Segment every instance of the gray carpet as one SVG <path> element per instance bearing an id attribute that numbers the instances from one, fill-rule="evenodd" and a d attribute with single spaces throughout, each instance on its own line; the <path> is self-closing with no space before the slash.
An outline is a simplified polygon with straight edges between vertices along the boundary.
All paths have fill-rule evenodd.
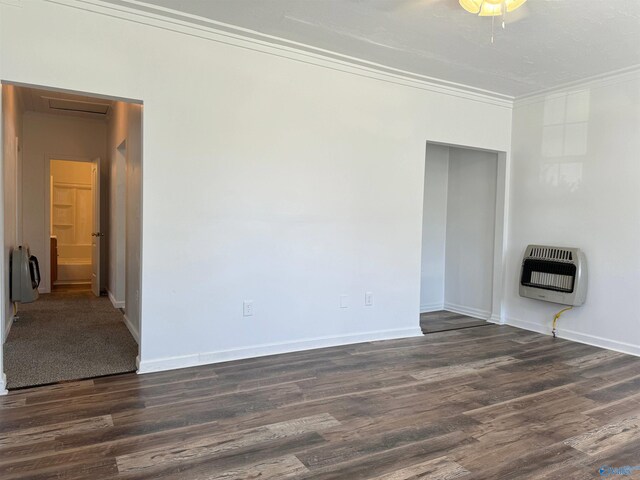
<path id="1" fill-rule="evenodd" d="M 4 364 L 8 389 L 134 371 L 138 347 L 123 321 L 122 313 L 114 308 L 107 297 L 96 297 L 89 291 L 65 291 L 43 295 L 34 303 L 19 305 L 19 320 L 14 323 L 4 347 Z"/>

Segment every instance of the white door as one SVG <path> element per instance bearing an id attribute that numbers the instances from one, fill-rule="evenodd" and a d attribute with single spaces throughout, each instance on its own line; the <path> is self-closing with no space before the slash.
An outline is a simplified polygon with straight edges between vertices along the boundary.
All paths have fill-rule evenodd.
<path id="1" fill-rule="evenodd" d="M 93 159 L 91 173 L 91 185 L 93 198 L 92 233 L 92 276 L 91 281 L 93 294 L 100 297 L 100 248 L 101 240 L 104 235 L 100 230 L 100 158 Z"/>

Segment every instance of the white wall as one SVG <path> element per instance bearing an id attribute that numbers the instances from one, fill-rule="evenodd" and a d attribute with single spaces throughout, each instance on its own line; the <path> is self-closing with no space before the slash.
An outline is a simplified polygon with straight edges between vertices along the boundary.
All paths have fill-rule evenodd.
<path id="1" fill-rule="evenodd" d="M 446 234 L 445 291 L 444 305 L 445 309 L 468 314 L 482 318 L 489 318 L 492 312 L 493 268 L 495 241 L 495 226 L 497 175 L 497 153 L 458 148 L 449 148 L 449 161 Z"/>
<path id="2" fill-rule="evenodd" d="M 107 233 L 108 254 L 108 290 L 110 298 L 117 308 L 125 307 L 125 281 L 126 277 L 125 266 L 126 218 L 126 205 L 127 139 L 127 127 L 128 121 L 127 104 L 123 102 L 115 102 L 108 126 L 108 135 L 107 144 L 110 174 L 109 197 L 109 229 Z"/>
<path id="3" fill-rule="evenodd" d="M 475 146 L 495 150 L 509 149 L 511 108 L 503 102 L 394 77 L 308 55 L 176 25 L 162 27 L 183 30 L 190 35 L 144 25 L 155 20 L 136 17 L 137 23 L 114 18 L 126 14 L 107 9 L 110 16 L 89 12 L 91 4 L 82 2 L 82 9 L 38 1 L 24 2 L 22 8 L 3 7 L 0 34 L 3 79 L 144 100 L 144 175 L 143 179 L 141 371 L 325 345 L 419 334 L 420 262 L 425 140 Z M 242 317 L 242 300 L 254 300 L 254 317 Z M 57 26 L 55 40 L 41 41 L 52 22 Z M 364 291 L 375 292 L 374 307 L 364 307 Z M 339 309 L 339 295 L 348 294 L 350 307 Z"/>
<path id="4" fill-rule="evenodd" d="M 114 104 L 113 112 L 108 124 L 108 145 L 110 169 L 110 182 L 109 203 L 110 207 L 109 242 L 109 274 L 108 285 L 109 295 L 115 307 L 125 308 L 125 323 L 138 343 L 140 338 L 140 290 L 141 250 L 142 126 L 142 106 L 119 101 Z"/>
<path id="5" fill-rule="evenodd" d="M 444 309 L 445 287 L 445 261 L 447 217 L 447 195 L 449 164 L 449 146 L 429 144 L 426 147 L 425 163 L 422 244 L 421 282 L 420 312 L 438 311 Z"/>
<path id="6" fill-rule="evenodd" d="M 126 177 L 126 240 L 125 244 L 126 254 L 126 266 L 125 271 L 126 277 L 125 304 L 126 320 L 133 335 L 139 343 L 140 333 L 140 299 L 141 277 L 141 247 L 142 183 L 142 106 L 127 104 L 127 154 Z"/>
<path id="7" fill-rule="evenodd" d="M 3 215 L 5 219 L 3 233 L 3 256 L 5 265 L 9 265 L 11 252 L 19 243 L 18 225 L 19 221 L 17 214 L 18 202 L 18 183 L 22 136 L 22 108 L 19 97 L 14 87 L 9 85 L 2 85 L 1 99 L 2 111 L 1 119 L 3 148 L 2 153 L 3 168 L 2 196 L 4 203 Z M 3 320 L 0 324 L 3 344 L 6 339 L 13 319 L 13 305 L 10 298 L 10 285 L 8 271 L 3 273 L 0 283 L 1 291 L 0 295 Z M 2 367 L 4 361 L 0 354 L 0 393 L 4 393 L 6 382 Z"/>
<path id="8" fill-rule="evenodd" d="M 26 112 L 23 119 L 24 129 L 24 144 L 22 179 L 23 231 L 23 241 L 30 246 L 31 251 L 39 260 L 42 277 L 40 291 L 45 292 L 51 291 L 48 250 L 48 212 L 45 208 L 45 200 L 49 182 L 46 165 L 51 157 L 59 159 L 92 159 L 98 157 L 106 160 L 106 123 L 102 121 L 30 112 Z M 101 207 L 105 206 L 108 199 L 106 184 L 107 185 L 108 168 L 101 168 Z M 106 232 L 108 221 L 107 215 L 103 214 L 100 222 Z"/>
<path id="9" fill-rule="evenodd" d="M 589 272 L 589 289 L 585 305 L 563 315 L 558 326 L 559 336 L 640 354 L 640 336 L 637 299 L 640 282 L 640 191 L 638 184 L 640 173 L 640 72 L 635 72 L 573 87 L 518 102 L 514 111 L 509 246 L 505 305 L 508 323 L 550 333 L 553 315 L 561 306 L 518 297 L 517 289 L 521 257 L 527 244 L 532 243 L 580 247 L 587 256 Z"/>

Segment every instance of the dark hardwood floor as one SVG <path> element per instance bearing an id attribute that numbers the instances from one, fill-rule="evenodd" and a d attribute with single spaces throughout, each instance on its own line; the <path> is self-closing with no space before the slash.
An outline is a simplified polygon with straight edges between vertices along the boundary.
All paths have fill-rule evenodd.
<path id="1" fill-rule="evenodd" d="M 601 466 L 619 467 L 640 465 L 640 358 L 503 326 L 492 325 L 427 335 L 423 337 L 362 344 L 259 358 L 147 375 L 130 374 L 17 391 L 0 398 L 0 478 L 63 479 L 348 479 L 402 480 L 417 479 L 598 479 Z"/>
<path id="2" fill-rule="evenodd" d="M 491 325 L 490 323 L 479 319 L 443 310 L 439 311 L 424 313 L 420 313 L 420 326 L 424 334 L 474 327 Z"/>

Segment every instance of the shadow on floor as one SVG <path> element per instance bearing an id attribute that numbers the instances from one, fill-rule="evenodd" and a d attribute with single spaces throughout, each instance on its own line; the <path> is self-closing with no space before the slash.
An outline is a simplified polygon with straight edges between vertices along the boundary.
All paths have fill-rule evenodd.
<path id="1" fill-rule="evenodd" d="M 420 326 L 424 334 L 475 327 L 492 325 L 484 320 L 442 310 L 444 311 L 429 312 L 420 314 Z"/>
<path id="2" fill-rule="evenodd" d="M 4 347 L 4 366 L 7 379 L 7 387 L 10 389 L 135 371 L 138 346 L 125 325 L 122 313 L 114 308 L 107 297 L 95 297 L 90 290 L 74 288 L 57 290 L 50 294 L 43 294 L 36 302 L 19 305 L 18 320 L 14 322 Z"/>

